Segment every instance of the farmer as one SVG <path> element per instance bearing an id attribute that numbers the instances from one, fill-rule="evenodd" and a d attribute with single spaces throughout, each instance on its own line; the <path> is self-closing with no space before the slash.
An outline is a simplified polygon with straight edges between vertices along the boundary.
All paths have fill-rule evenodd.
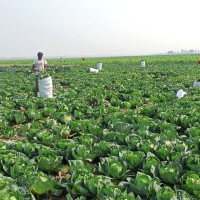
<path id="1" fill-rule="evenodd" d="M 61 62 L 63 62 L 63 58 L 61 56 L 60 61 Z"/>
<path id="2" fill-rule="evenodd" d="M 43 54 L 42 52 L 38 52 L 37 57 L 38 55 L 38 59 L 37 59 L 33 62 L 32 69 L 32 70 L 36 72 L 36 86 L 35 93 L 35 97 L 37 97 L 37 95 L 39 87 L 38 78 L 40 73 L 46 71 L 47 67 L 47 62 L 44 58 L 43 60 Z"/>

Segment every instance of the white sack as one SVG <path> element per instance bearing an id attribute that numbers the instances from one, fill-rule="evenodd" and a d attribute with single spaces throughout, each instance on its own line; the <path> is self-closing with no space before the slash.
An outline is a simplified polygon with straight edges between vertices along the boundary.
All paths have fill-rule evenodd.
<path id="1" fill-rule="evenodd" d="M 141 66 L 144 67 L 145 67 L 145 61 L 143 59 L 141 62 Z"/>
<path id="2" fill-rule="evenodd" d="M 50 93 L 40 93 L 40 97 L 47 98 L 53 98 L 53 96 L 52 92 L 48 92 Z"/>
<path id="3" fill-rule="evenodd" d="M 52 79 L 53 78 L 50 77 L 46 78 L 39 80 L 39 89 L 40 97 L 47 98 L 53 98 L 53 88 Z"/>
<path id="4" fill-rule="evenodd" d="M 90 70 L 89 68 L 90 72 L 98 73 L 100 71 L 98 69 L 90 68 Z"/>
<path id="5" fill-rule="evenodd" d="M 200 87 L 200 82 L 196 80 L 193 85 L 193 87 Z"/>
<path id="6" fill-rule="evenodd" d="M 49 86 L 53 86 L 52 82 L 52 78 L 50 77 L 42 79 L 41 80 L 40 78 L 39 83 L 41 83 L 41 85 Z"/>
<path id="7" fill-rule="evenodd" d="M 102 70 L 102 63 L 100 62 L 97 63 L 97 68 L 99 71 Z"/>
<path id="8" fill-rule="evenodd" d="M 176 96 L 180 99 L 187 93 L 185 92 L 181 89 L 177 92 Z"/>

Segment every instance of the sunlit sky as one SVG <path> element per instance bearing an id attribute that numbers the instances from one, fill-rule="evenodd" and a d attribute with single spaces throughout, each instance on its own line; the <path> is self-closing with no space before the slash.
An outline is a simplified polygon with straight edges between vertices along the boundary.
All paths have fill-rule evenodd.
<path id="1" fill-rule="evenodd" d="M 1 10 L 0 15 L 1 24 L 0 35 L 0 57 L 26 57 L 35 56 L 38 51 L 42 51 L 45 56 L 96 56 L 127 55 L 144 55 L 162 53 L 172 50 L 177 51 L 183 49 L 200 49 L 200 0 L 0 0 L 0 6 Z"/>

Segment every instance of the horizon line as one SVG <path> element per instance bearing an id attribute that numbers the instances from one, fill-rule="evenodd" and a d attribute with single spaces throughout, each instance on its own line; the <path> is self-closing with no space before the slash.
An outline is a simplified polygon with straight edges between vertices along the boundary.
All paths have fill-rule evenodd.
<path id="1" fill-rule="evenodd" d="M 199 52 L 197 53 L 176 53 L 176 52 L 172 54 L 164 53 L 147 54 L 130 55 L 132 54 L 124 55 L 87 55 L 71 56 L 44 56 L 44 58 L 49 59 L 60 59 L 62 57 L 64 59 L 82 58 L 84 57 L 87 58 L 101 58 L 118 57 L 138 57 L 155 56 L 164 56 L 181 55 L 196 55 L 200 54 Z M 18 56 L 13 56 L 9 57 L 0 57 L 0 60 L 25 60 L 34 59 L 37 57 L 35 56 L 24 56 L 26 57 Z"/>

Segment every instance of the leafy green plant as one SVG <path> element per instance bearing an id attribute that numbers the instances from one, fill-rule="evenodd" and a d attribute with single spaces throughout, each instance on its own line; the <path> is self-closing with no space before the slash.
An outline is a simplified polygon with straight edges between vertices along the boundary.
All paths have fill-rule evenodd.
<path id="1" fill-rule="evenodd" d="M 158 168 L 160 167 L 161 163 L 159 159 L 153 154 L 149 152 L 148 151 L 147 156 L 143 164 L 143 169 L 146 173 L 151 174 L 155 176 L 158 176 Z"/>
<path id="2" fill-rule="evenodd" d="M 38 120 L 42 119 L 42 116 L 40 112 L 41 111 L 37 111 L 32 109 L 32 110 L 25 111 L 25 113 L 28 119 L 33 120 Z"/>
<path id="3" fill-rule="evenodd" d="M 175 199 L 176 194 L 170 187 L 166 186 L 160 189 L 161 190 L 156 191 L 156 199 L 159 200 L 172 200 L 174 196 Z"/>
<path id="4" fill-rule="evenodd" d="M 127 162 L 129 170 L 130 169 L 135 170 L 141 167 L 143 162 L 144 159 L 145 161 L 145 156 L 144 152 L 139 151 L 135 152 L 122 150 L 123 151 L 119 152 L 119 157 L 123 159 Z"/>
<path id="5" fill-rule="evenodd" d="M 50 77 L 49 73 L 47 71 L 45 71 L 41 73 L 40 72 L 39 79 L 42 79 Z"/>
<path id="6" fill-rule="evenodd" d="M 45 119 L 44 124 L 47 128 L 53 128 L 53 127 L 57 126 L 57 121 L 53 119 Z"/>
<path id="7" fill-rule="evenodd" d="M 164 164 L 159 167 L 159 173 L 161 178 L 164 182 L 172 184 L 176 184 L 179 183 L 179 178 L 181 174 L 182 170 L 182 166 L 178 163 L 169 163 L 168 165 Z"/>
<path id="8" fill-rule="evenodd" d="M 105 158 L 101 158 L 101 162 L 99 164 L 99 171 L 104 174 L 107 175 L 108 175 L 114 178 L 121 178 L 127 175 L 125 174 L 128 173 L 128 167 L 126 163 L 123 159 L 113 156 L 110 157 Z"/>
<path id="9" fill-rule="evenodd" d="M 160 180 L 157 178 L 152 179 L 149 175 L 139 172 L 138 172 L 135 179 L 128 179 L 129 183 L 130 181 L 130 186 L 134 193 L 135 193 L 142 196 L 147 197 L 152 197 L 156 192 L 160 190 Z"/>
<path id="10" fill-rule="evenodd" d="M 197 154 L 190 154 L 186 161 L 186 165 L 193 171 L 197 173 L 200 173 L 200 156 Z"/>
<path id="11" fill-rule="evenodd" d="M 41 155 L 37 157 L 34 158 L 35 161 L 40 170 L 45 171 L 53 171 L 59 166 L 57 165 L 61 165 L 62 159 L 62 157 L 60 157 L 54 154 L 50 154 L 52 155 Z"/>
<path id="12" fill-rule="evenodd" d="M 98 157 L 98 155 L 94 153 L 93 152 L 92 150 L 88 149 L 89 148 L 84 145 L 79 145 L 76 147 L 72 148 L 72 157 L 73 155 L 74 159 L 79 160 L 87 160 L 91 162 L 97 157 Z"/>
<path id="13" fill-rule="evenodd" d="M 15 128 L 9 127 L 5 128 L 4 128 L 0 130 L 0 134 L 4 135 L 3 136 L 3 138 L 7 138 L 8 139 L 14 136 L 16 132 L 14 129 Z"/>
<path id="14" fill-rule="evenodd" d="M 52 116 L 53 116 L 53 115 L 56 111 L 56 109 L 54 108 L 49 107 L 45 107 L 42 112 L 42 114 L 45 118 L 46 117 L 50 116 L 48 117 Z"/>
<path id="15" fill-rule="evenodd" d="M 53 131 L 54 131 L 57 137 L 62 138 L 66 138 L 68 135 L 69 137 L 69 135 L 71 131 L 72 130 L 68 127 L 70 126 L 65 126 L 59 125 L 54 127 L 53 126 Z"/>
<path id="16" fill-rule="evenodd" d="M 198 198 L 200 198 L 200 192 L 199 194 L 200 186 L 200 179 L 199 175 L 194 173 L 195 172 L 189 171 L 185 173 L 181 178 L 181 183 L 184 189 L 191 194 L 195 195 Z"/>
<path id="17" fill-rule="evenodd" d="M 35 200 L 34 196 L 29 191 L 24 188 L 19 186 L 15 180 L 9 177 L 5 176 L 2 176 L 0 173 L 0 184 L 1 182 L 0 189 L 0 200 L 11 199 L 18 199 L 31 200 Z"/>
<path id="18" fill-rule="evenodd" d="M 20 124 L 25 122 L 26 120 L 26 119 L 25 115 L 21 114 L 17 114 L 15 117 L 15 120 L 17 124 Z"/>

